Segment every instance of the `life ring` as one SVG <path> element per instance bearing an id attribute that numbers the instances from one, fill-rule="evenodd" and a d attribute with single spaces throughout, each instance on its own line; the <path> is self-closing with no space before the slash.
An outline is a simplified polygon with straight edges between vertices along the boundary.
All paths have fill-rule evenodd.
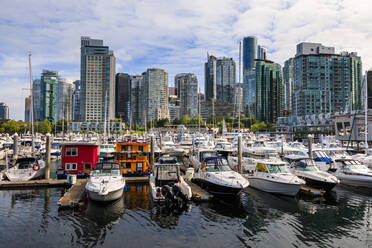
<path id="1" fill-rule="evenodd" d="M 34 164 L 32 167 L 33 170 L 36 171 L 40 170 L 40 165 L 38 164 Z"/>

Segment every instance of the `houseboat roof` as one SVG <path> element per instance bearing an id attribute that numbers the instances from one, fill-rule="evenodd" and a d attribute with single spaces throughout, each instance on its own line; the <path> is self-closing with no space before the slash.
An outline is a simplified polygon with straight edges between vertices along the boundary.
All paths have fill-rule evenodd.
<path id="1" fill-rule="evenodd" d="M 61 145 L 64 146 L 94 146 L 98 147 L 98 144 L 90 142 L 91 143 L 87 142 L 77 142 L 73 143 L 65 143 Z"/>
<path id="2" fill-rule="evenodd" d="M 128 142 L 119 142 L 116 144 L 125 145 L 133 145 L 144 144 L 148 145 L 148 143 L 146 142 L 139 142 L 132 141 Z"/>

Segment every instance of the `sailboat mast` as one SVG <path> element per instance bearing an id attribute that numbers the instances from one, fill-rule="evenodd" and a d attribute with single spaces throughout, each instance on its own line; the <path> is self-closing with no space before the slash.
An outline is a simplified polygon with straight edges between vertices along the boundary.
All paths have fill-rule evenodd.
<path id="1" fill-rule="evenodd" d="M 238 130 L 240 134 L 240 123 L 241 107 L 241 91 L 239 88 L 239 92 L 238 107 Z M 239 47 L 239 87 L 241 87 L 241 42 L 240 40 Z"/>
<path id="2" fill-rule="evenodd" d="M 104 117 L 104 141 L 106 137 L 106 128 L 107 122 L 106 124 L 107 120 L 107 92 L 106 90 L 105 98 L 105 102 Z"/>
<path id="3" fill-rule="evenodd" d="M 365 89 L 365 122 L 365 154 L 368 154 L 367 149 L 368 151 L 368 83 L 367 72 L 366 75 L 364 79 Z"/>
<path id="4" fill-rule="evenodd" d="M 33 98 L 33 93 L 32 76 L 32 69 L 31 58 L 31 54 L 30 52 L 28 56 L 29 64 L 29 71 L 30 89 L 30 116 L 31 126 L 32 144 L 32 155 L 34 152 L 34 146 L 35 148 L 34 141 L 34 126 L 33 113 L 34 109 Z"/>
<path id="5" fill-rule="evenodd" d="M 198 98 L 198 124 L 199 134 L 200 132 L 200 120 L 201 116 L 200 111 L 200 88 L 198 88 L 198 94 L 197 92 Z"/>

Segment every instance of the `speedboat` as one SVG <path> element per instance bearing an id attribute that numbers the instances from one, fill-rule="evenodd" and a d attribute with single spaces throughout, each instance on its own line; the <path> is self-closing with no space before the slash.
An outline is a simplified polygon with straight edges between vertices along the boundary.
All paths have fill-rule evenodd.
<path id="1" fill-rule="evenodd" d="M 292 160 L 290 167 L 291 172 L 298 177 L 304 180 L 308 186 L 315 188 L 324 190 L 327 192 L 331 191 L 340 181 L 334 176 L 327 172 L 319 170 L 314 161 L 308 157 L 306 158 L 300 158 Z"/>
<path id="2" fill-rule="evenodd" d="M 195 169 L 195 171 L 192 177 L 192 181 L 210 193 L 214 195 L 226 196 L 230 196 L 239 194 L 242 190 L 249 186 L 249 181 L 238 173 L 232 170 L 229 165 L 226 158 L 221 156 L 216 157 L 211 157 L 205 158 L 201 166 L 201 167 Z"/>
<path id="3" fill-rule="evenodd" d="M 171 157 L 160 158 L 159 163 L 155 163 L 153 171 L 150 176 L 149 183 L 151 191 L 153 201 L 160 202 L 175 203 L 179 205 L 183 202 L 191 200 L 192 192 L 190 187 L 184 180 L 180 174 L 180 169 L 176 159 Z"/>
<path id="4" fill-rule="evenodd" d="M 305 184 L 305 181 L 299 178 L 295 175 L 291 173 L 288 168 L 286 163 L 281 160 L 277 158 L 273 158 L 269 159 L 256 159 L 256 167 L 254 171 L 248 171 L 248 173 L 243 175 L 249 180 L 251 188 L 252 187 L 269 193 L 273 193 L 291 196 L 295 196 L 303 185 Z"/>
<path id="5" fill-rule="evenodd" d="M 116 163 L 110 162 L 101 162 L 96 164 L 95 168 L 91 171 L 90 177 L 85 187 L 91 200 L 103 202 L 113 201 L 119 199 L 123 195 L 123 191 L 125 186 L 125 180 L 122 176 L 120 169 L 120 165 Z"/>
<path id="6" fill-rule="evenodd" d="M 5 173 L 6 177 L 11 181 L 29 181 L 29 180 L 38 178 L 44 176 L 45 172 L 45 162 L 41 160 L 37 160 L 36 158 L 32 157 L 27 157 L 23 158 L 20 158 L 16 160 L 15 166 L 12 166 L 14 167 L 8 169 Z"/>
<path id="7" fill-rule="evenodd" d="M 351 159 L 341 159 L 336 161 L 336 168 L 330 168 L 329 170 L 334 173 L 335 176 L 339 179 L 341 184 L 349 185 L 350 186 L 363 187 L 372 188 L 372 171 L 365 166 L 365 165 L 358 161 Z"/>

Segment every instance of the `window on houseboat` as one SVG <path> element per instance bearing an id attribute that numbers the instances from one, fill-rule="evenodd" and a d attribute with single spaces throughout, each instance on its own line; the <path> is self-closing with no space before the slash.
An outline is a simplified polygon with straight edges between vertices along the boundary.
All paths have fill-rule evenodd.
<path id="1" fill-rule="evenodd" d="M 86 170 L 90 170 L 91 168 L 91 164 L 89 163 L 88 163 L 84 164 L 85 171 Z"/>
<path id="2" fill-rule="evenodd" d="M 138 150 L 142 152 L 143 152 L 143 146 L 138 146 Z"/>
<path id="3" fill-rule="evenodd" d="M 142 168 L 143 167 L 143 163 L 137 163 L 137 168 Z"/>
<path id="4" fill-rule="evenodd" d="M 66 149 L 66 156 L 77 156 L 78 148 L 68 147 Z"/>
<path id="5" fill-rule="evenodd" d="M 77 168 L 77 164 L 75 163 L 66 163 L 65 166 L 65 170 L 76 170 Z"/>
<path id="6" fill-rule="evenodd" d="M 129 169 L 131 168 L 131 162 L 126 162 L 122 164 L 124 168 Z"/>

